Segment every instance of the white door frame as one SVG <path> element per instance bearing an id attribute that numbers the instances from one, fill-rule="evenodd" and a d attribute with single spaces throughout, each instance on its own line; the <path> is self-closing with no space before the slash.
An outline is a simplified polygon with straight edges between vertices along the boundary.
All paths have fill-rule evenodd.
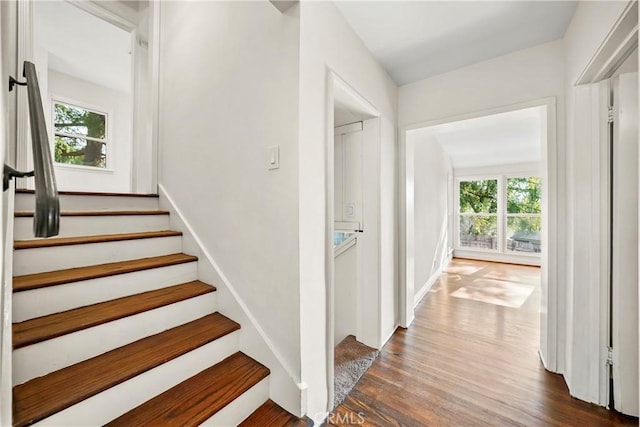
<path id="1" fill-rule="evenodd" d="M 577 381 L 581 384 L 569 384 L 572 394 L 579 398 L 607 406 L 609 402 L 609 370 L 606 364 L 609 332 L 609 287 L 610 255 L 609 248 L 610 238 L 609 227 L 611 219 L 608 209 L 609 197 L 609 152 L 607 119 L 608 113 L 607 109 L 610 86 L 608 80 L 638 45 L 638 31 L 639 13 L 637 1 L 629 1 L 626 7 L 576 81 L 574 90 L 576 99 L 574 132 L 576 137 L 588 142 L 590 148 L 593 168 L 591 172 L 591 199 L 601 202 L 592 207 L 593 224 L 589 238 L 591 242 L 592 259 L 597 260 L 590 267 L 589 276 L 593 278 L 586 283 L 581 283 L 583 297 L 588 298 L 591 315 L 588 318 L 589 325 L 581 324 L 581 328 L 599 332 L 586 340 L 586 347 L 580 350 L 597 356 L 588 359 L 586 370 L 580 376 L 589 380 Z"/>
<path id="2" fill-rule="evenodd" d="M 541 160 L 543 195 L 542 233 L 543 247 L 541 258 L 541 327 L 540 356 L 546 369 L 557 373 L 559 369 L 558 328 L 565 322 L 558 308 L 564 306 L 563 286 L 558 274 L 559 257 L 564 256 L 562 250 L 564 242 L 558 232 L 560 219 L 559 214 L 558 182 L 559 178 L 557 160 L 559 155 L 556 142 L 557 138 L 556 97 L 550 97 L 527 102 L 402 126 L 399 137 L 399 231 L 400 289 L 399 325 L 406 328 L 410 326 L 414 318 L 414 293 L 415 289 L 414 276 L 414 213 L 413 192 L 414 169 L 413 160 L 414 142 L 407 138 L 407 133 L 412 130 L 447 123 L 539 106 L 546 106 L 546 135 L 542 135 L 541 152 Z"/>
<path id="3" fill-rule="evenodd" d="M 81 9 L 132 34 L 132 129 L 131 174 L 130 191 L 142 193 L 157 193 L 157 151 L 158 131 L 157 109 L 159 85 L 159 34 L 160 2 L 149 1 L 149 31 L 148 40 L 143 40 L 138 33 L 138 23 L 123 15 L 104 8 L 96 1 L 65 0 Z M 16 165 L 18 170 L 33 170 L 28 123 L 28 108 L 26 90 L 17 90 Z M 33 1 L 17 1 L 18 22 L 17 26 L 18 56 L 18 68 L 21 68 L 24 61 L 33 61 Z M 137 82 L 141 79 L 139 63 L 141 59 L 140 50 L 141 44 L 147 44 L 151 51 L 147 58 L 151 61 L 148 67 L 150 75 L 146 77 L 149 81 L 149 93 L 141 94 L 137 89 Z M 18 188 L 26 188 L 28 180 L 18 180 L 17 184 Z M 14 77 L 21 77 L 22 70 L 18 69 Z"/>
<path id="4" fill-rule="evenodd" d="M 325 193 L 326 200 L 325 227 L 325 258 L 326 314 L 326 335 L 325 339 L 327 367 L 326 377 L 327 385 L 327 410 L 332 411 L 334 399 L 334 366 L 335 306 L 334 302 L 335 272 L 335 265 L 333 239 L 335 214 L 334 213 L 334 105 L 336 88 L 348 94 L 358 105 L 360 110 L 368 112 L 377 123 L 376 128 L 379 136 L 380 132 L 379 121 L 380 114 L 376 108 L 350 86 L 331 69 L 327 69 L 327 95 L 325 155 L 326 174 Z M 357 324 L 362 325 L 361 318 L 363 318 L 362 310 L 357 310 Z M 374 198 L 363 194 L 363 198 L 371 199 L 363 202 L 363 207 L 371 203 Z M 377 325 L 372 325 L 379 337 L 379 315 Z M 362 300 L 362 289 L 358 290 L 358 299 Z M 376 291 L 380 293 L 380 285 L 376 282 Z M 365 222 L 365 209 L 363 208 L 362 219 Z M 371 234 L 374 226 L 371 222 L 369 228 Z M 358 278 L 358 288 L 362 283 L 362 278 Z M 381 309 L 378 303 L 377 309 L 379 314 Z M 379 233 L 374 234 L 379 240 Z M 378 146 L 381 139 L 377 138 Z M 363 274 L 359 268 L 359 275 Z M 366 145 L 362 145 L 365 151 Z M 357 334 L 361 332 L 360 327 Z M 363 165 L 363 170 L 367 166 Z M 359 250 L 360 255 L 363 250 Z"/>

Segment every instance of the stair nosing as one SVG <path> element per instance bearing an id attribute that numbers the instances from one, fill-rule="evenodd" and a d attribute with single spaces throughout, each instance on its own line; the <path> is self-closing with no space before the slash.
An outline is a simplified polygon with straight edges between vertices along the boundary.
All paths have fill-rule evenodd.
<path id="1" fill-rule="evenodd" d="M 158 238 L 182 236 L 182 231 L 163 230 L 161 231 L 156 231 L 132 233 L 119 233 L 89 236 L 82 236 L 42 239 L 22 240 L 14 240 L 14 250 L 32 249 L 63 246 L 69 246 L 83 244 L 103 243 L 121 241 L 137 240 L 151 238 Z"/>
<path id="2" fill-rule="evenodd" d="M 152 409 L 178 393 L 186 389 L 195 391 L 200 396 L 208 392 L 207 397 L 213 393 L 221 394 L 216 401 L 219 404 L 208 406 L 208 412 L 197 412 L 189 414 L 193 417 L 188 420 L 201 424 L 212 417 L 272 374 L 269 368 L 247 355 L 240 350 L 223 360 L 205 369 L 143 403 L 106 424 L 105 427 L 112 427 L 116 425 L 131 425 L 131 420 L 127 420 L 127 416 L 136 418 L 136 412 L 142 412 L 144 421 L 151 422 L 166 421 L 167 414 L 175 414 L 175 405 L 161 405 L 165 410 L 154 417 L 144 416 L 144 411 Z M 250 365 L 242 366 L 242 373 L 239 379 L 250 379 L 250 382 L 237 383 L 238 378 L 233 382 L 218 384 L 214 382 L 206 382 L 202 385 L 203 379 L 220 378 L 220 372 L 229 368 L 237 359 L 245 359 L 238 362 L 244 364 L 250 363 Z M 171 404 L 178 399 L 170 399 Z M 186 400 L 193 403 L 196 399 Z M 213 386 L 220 386 L 213 391 Z M 232 390 L 235 385 L 238 390 Z M 175 419 L 180 417 L 171 417 Z M 244 378 L 246 376 L 251 378 Z"/>
<path id="3" fill-rule="evenodd" d="M 81 217 L 85 216 L 89 217 L 100 216 L 133 216 L 156 215 L 169 215 L 171 212 L 164 210 L 115 210 L 111 211 L 107 210 L 88 210 L 84 211 L 80 210 L 74 211 L 61 211 L 60 214 L 63 217 Z M 18 211 L 14 213 L 14 217 L 17 218 L 34 217 L 34 211 Z"/>
<path id="4" fill-rule="evenodd" d="M 216 312 L 156 334 L 148 336 L 89 359 L 61 369 L 13 387 L 14 401 L 14 426 L 26 426 L 42 420 L 61 411 L 139 375 L 180 357 L 196 349 L 239 330 L 241 325 L 218 312 Z M 214 322 L 219 324 L 224 321 L 224 330 L 216 331 L 208 331 L 209 335 L 204 337 L 198 337 L 197 343 L 170 355 L 152 360 L 148 358 L 136 365 L 135 370 L 122 374 L 117 378 L 110 376 L 110 380 L 73 398 L 69 398 L 66 402 L 39 412 L 25 419 L 20 419 L 16 415 L 16 408 L 20 403 L 20 392 L 30 385 L 45 381 L 56 376 L 63 378 L 72 378 L 75 369 L 76 375 L 82 374 L 82 368 L 89 367 L 96 377 L 95 368 L 90 365 L 97 365 L 110 358 L 118 359 L 121 364 L 125 363 L 126 359 L 134 357 L 132 349 L 139 347 L 144 349 L 155 348 L 160 351 L 167 342 L 167 337 L 173 337 L 172 341 L 179 338 L 185 339 L 185 334 L 189 334 L 199 322 Z"/>
<path id="5" fill-rule="evenodd" d="M 68 191 L 58 191 L 58 195 L 85 196 L 96 196 L 119 197 L 130 197 L 153 198 L 159 198 L 158 194 L 131 193 L 106 192 L 102 193 L 98 192 Z M 34 190 L 22 189 L 16 189 L 16 193 L 23 194 L 35 194 Z"/>
<path id="6" fill-rule="evenodd" d="M 94 327 L 114 321 L 139 314 L 204 295 L 215 292 L 216 288 L 198 280 L 192 281 L 114 299 L 38 317 L 13 324 L 13 350 L 18 349 Z M 35 322 L 57 323 L 66 316 L 73 316 L 77 315 L 79 319 L 75 323 L 39 336 L 33 336 L 16 343 L 16 329 L 23 325 L 29 325 Z M 186 295 L 165 295 L 160 301 L 153 301 L 142 307 L 136 306 L 132 309 L 117 311 L 110 307 L 119 306 L 127 306 L 132 303 L 155 294 L 161 294 L 170 289 L 186 288 L 190 286 L 198 286 L 198 290 L 192 290 Z M 102 314 L 93 318 L 85 317 L 87 313 L 95 315 Z M 106 308 L 111 308 L 107 313 L 99 313 Z M 39 330 L 46 326 L 38 326 Z"/>
<path id="7" fill-rule="evenodd" d="M 39 273 L 18 276 L 14 276 L 13 281 L 13 292 L 21 292 L 83 281 L 126 274 L 158 268 L 168 267 L 198 261 L 198 257 L 182 253 L 158 256 L 96 265 Z M 45 277 L 63 272 L 73 272 L 78 274 L 69 277 L 59 278 L 52 280 L 42 280 L 31 284 L 27 286 L 21 286 L 16 290 L 16 279 L 19 281 L 38 276 Z M 125 268 L 114 270 L 105 269 L 91 274 L 82 273 L 93 270 L 97 267 L 123 266 L 124 264 Z M 144 260 L 156 260 L 155 263 L 139 266 L 134 266 Z M 176 258 L 179 254 L 182 257 Z"/>

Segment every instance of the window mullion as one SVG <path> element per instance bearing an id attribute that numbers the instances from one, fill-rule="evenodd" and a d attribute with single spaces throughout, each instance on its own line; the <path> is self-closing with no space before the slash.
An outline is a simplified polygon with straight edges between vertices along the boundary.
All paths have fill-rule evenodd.
<path id="1" fill-rule="evenodd" d="M 81 134 L 75 134 L 56 131 L 55 130 L 55 135 L 58 136 L 71 138 L 84 139 L 91 141 L 99 142 L 103 143 L 107 143 L 107 142 L 106 138 L 97 138 L 88 136 Z"/>

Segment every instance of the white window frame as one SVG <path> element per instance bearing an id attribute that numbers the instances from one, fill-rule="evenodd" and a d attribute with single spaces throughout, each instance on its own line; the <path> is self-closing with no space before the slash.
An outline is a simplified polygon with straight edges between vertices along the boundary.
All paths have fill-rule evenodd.
<path id="1" fill-rule="evenodd" d="M 542 217 L 542 213 L 536 214 L 521 213 L 513 214 L 508 214 L 506 201 L 507 195 L 507 179 L 514 178 L 521 178 L 536 177 L 540 178 L 539 174 L 533 173 L 522 172 L 518 173 L 477 175 L 464 175 L 456 176 L 454 182 L 454 249 L 460 251 L 468 252 L 489 253 L 493 254 L 521 256 L 536 258 L 540 258 L 541 253 L 531 252 L 507 251 L 507 218 L 512 217 Z M 484 213 L 460 213 L 460 183 L 470 181 L 480 181 L 482 180 L 497 180 L 497 197 L 498 205 L 496 214 Z M 460 245 L 460 220 L 462 216 L 493 216 L 497 217 L 497 249 L 476 248 Z"/>
<path id="2" fill-rule="evenodd" d="M 51 106 L 51 143 L 52 155 L 55 167 L 62 168 L 77 169 L 94 172 L 106 172 L 113 173 L 112 161 L 112 142 L 110 138 L 112 134 L 111 118 L 111 113 L 105 109 L 87 104 L 84 102 L 57 96 L 51 97 L 50 108 Z M 105 139 L 94 138 L 78 134 L 70 134 L 62 132 L 56 132 L 55 125 L 55 104 L 59 104 L 70 105 L 91 112 L 105 116 Z M 60 163 L 55 161 L 55 139 L 56 135 L 71 137 L 77 137 L 85 139 L 104 143 L 105 149 L 105 168 L 87 165 L 80 165 L 65 163 Z"/>

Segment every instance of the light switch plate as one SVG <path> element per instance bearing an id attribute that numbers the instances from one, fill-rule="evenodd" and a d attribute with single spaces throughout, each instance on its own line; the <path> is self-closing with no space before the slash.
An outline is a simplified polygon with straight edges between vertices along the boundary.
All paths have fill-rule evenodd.
<path id="1" fill-rule="evenodd" d="M 355 203 L 351 202 L 348 202 L 346 205 L 346 215 L 347 219 L 355 219 L 356 217 L 356 207 Z"/>
<path id="2" fill-rule="evenodd" d="M 279 169 L 280 165 L 279 152 L 279 146 L 272 146 L 268 147 L 268 170 L 270 170 Z"/>

